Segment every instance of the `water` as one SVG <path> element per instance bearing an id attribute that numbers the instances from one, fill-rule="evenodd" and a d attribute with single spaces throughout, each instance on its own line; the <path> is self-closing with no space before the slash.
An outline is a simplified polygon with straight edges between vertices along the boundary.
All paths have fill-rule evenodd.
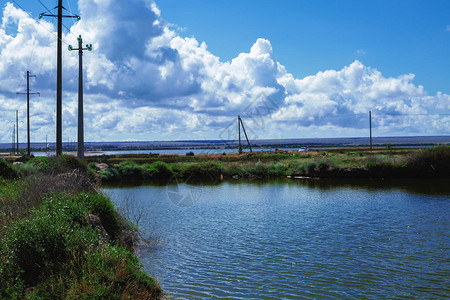
<path id="1" fill-rule="evenodd" d="M 88 156 L 105 155 L 112 155 L 135 154 L 185 154 L 188 152 L 192 152 L 195 154 L 221 153 L 237 153 L 237 148 L 227 149 L 212 149 L 195 148 L 191 149 L 163 149 L 141 150 L 115 150 L 107 151 L 109 150 L 99 151 L 94 151 L 92 152 L 88 151 L 84 154 Z M 32 155 L 37 156 L 50 156 L 55 155 L 54 151 L 50 152 L 32 152 Z M 254 151 L 274 151 L 276 148 L 255 148 Z M 78 154 L 76 152 L 64 151 L 64 154 L 74 155 Z M 299 148 L 278 148 L 284 150 L 299 150 Z M 243 152 L 250 152 L 249 149 L 243 149 Z M 9 154 L 7 153 L 0 153 L 1 154 Z"/>
<path id="2" fill-rule="evenodd" d="M 320 180 L 310 181 L 226 182 L 218 185 L 192 186 L 187 185 L 118 187 L 104 188 L 120 206 L 128 198 L 128 208 L 143 215 L 140 226 L 150 236 L 159 238 L 156 246 L 143 247 L 139 253 L 144 269 L 157 278 L 166 292 L 177 299 L 227 298 L 234 299 L 251 298 L 255 299 L 370 298 L 384 299 L 389 298 L 446 298 L 450 293 L 450 213 L 449 185 L 447 181 L 347 181 Z"/>

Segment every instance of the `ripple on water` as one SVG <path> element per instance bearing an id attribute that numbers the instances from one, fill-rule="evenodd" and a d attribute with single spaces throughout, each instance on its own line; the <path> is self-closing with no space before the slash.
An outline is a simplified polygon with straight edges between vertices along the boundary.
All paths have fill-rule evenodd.
<path id="1" fill-rule="evenodd" d="M 393 189 L 371 189 L 344 187 L 322 189 L 303 185 L 273 184 L 260 185 L 244 184 L 239 185 L 224 184 L 202 188 L 202 198 L 192 207 L 178 207 L 163 197 L 160 188 L 144 187 L 145 199 L 135 198 L 145 204 L 148 198 L 156 199 L 152 204 L 151 224 L 156 226 L 165 240 L 164 246 L 143 254 L 142 260 L 146 269 L 158 278 L 164 289 L 176 298 L 196 299 L 209 298 L 246 299 L 302 298 L 306 299 L 329 298 L 444 298 L 449 294 L 449 248 L 450 200 L 444 196 L 424 196 Z M 121 190 L 115 189 L 116 196 Z"/>

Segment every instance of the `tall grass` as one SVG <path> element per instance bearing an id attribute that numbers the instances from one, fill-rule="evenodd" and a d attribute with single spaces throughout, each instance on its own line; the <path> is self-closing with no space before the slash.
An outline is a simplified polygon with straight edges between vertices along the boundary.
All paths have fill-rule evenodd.
<path id="1" fill-rule="evenodd" d="M 5 171 L 1 174 L 0 185 L 0 299 L 58 299 L 73 298 L 96 299 L 159 299 L 162 293 L 157 283 L 142 270 L 139 261 L 131 251 L 138 238 L 137 228 L 129 221 L 117 212 L 111 201 L 105 196 L 98 193 L 90 168 L 86 164 L 71 157 L 62 156 L 53 158 L 37 158 L 17 167 L 5 162 L 3 166 Z"/>
<path id="2" fill-rule="evenodd" d="M 120 218 L 108 198 L 102 195 L 83 193 L 72 197 L 62 194 L 55 194 L 44 199 L 39 208 L 33 210 L 27 218 L 18 219 L 5 228 L 0 247 L 0 298 L 32 298 L 61 299 L 69 297 L 96 298 L 107 299 L 133 297 L 158 298 L 162 292 L 155 281 L 143 272 L 137 258 L 128 250 L 120 245 L 120 234 L 127 225 Z M 101 215 L 102 225 L 111 238 L 111 242 L 105 242 L 100 231 L 92 227 L 87 217 L 91 214 Z"/>

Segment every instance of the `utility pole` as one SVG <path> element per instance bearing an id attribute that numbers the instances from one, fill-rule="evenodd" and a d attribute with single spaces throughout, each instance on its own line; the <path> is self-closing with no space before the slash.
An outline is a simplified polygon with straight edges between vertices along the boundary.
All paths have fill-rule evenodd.
<path id="1" fill-rule="evenodd" d="M 17 144 L 16 151 L 17 149 L 17 154 L 19 154 L 19 138 L 18 123 L 18 110 L 16 110 L 16 130 L 17 136 L 16 134 L 17 140 Z"/>
<path id="2" fill-rule="evenodd" d="M 239 144 L 238 153 L 241 154 L 242 152 L 241 140 L 240 127 L 240 116 L 238 116 L 238 123 L 239 139 Z"/>
<path id="3" fill-rule="evenodd" d="M 30 103 L 29 98 L 30 94 L 38 94 L 40 97 L 40 93 L 38 92 L 30 93 L 29 82 L 29 78 L 32 77 L 37 77 L 34 75 L 30 75 L 30 73 L 31 72 L 27 71 L 27 86 L 26 93 L 22 93 L 20 92 L 16 94 L 26 94 L 27 96 L 27 153 L 29 157 L 31 155 L 30 138 L 30 122 L 29 103 Z"/>
<path id="4" fill-rule="evenodd" d="M 242 153 L 242 149 L 240 139 L 240 129 L 239 122 L 240 124 L 241 125 L 246 138 L 247 142 L 249 146 L 250 152 L 252 152 L 251 144 L 250 143 L 247 135 L 245 129 L 242 119 L 241 119 L 239 115 L 238 118 L 239 134 L 239 153 Z"/>
<path id="5" fill-rule="evenodd" d="M 57 11 L 58 9 L 58 15 L 43 13 L 39 14 L 39 19 L 45 16 L 52 17 L 56 17 L 58 20 L 58 26 L 57 49 L 57 82 L 56 117 L 56 155 L 58 156 L 62 154 L 62 18 L 75 18 L 79 20 L 81 18 L 77 15 L 63 15 L 62 12 L 63 9 L 67 11 L 62 4 L 62 0 L 58 0 Z"/>
<path id="6" fill-rule="evenodd" d="M 370 135 L 370 150 L 372 150 L 372 132 L 371 117 L 371 111 L 369 111 L 369 119 Z"/>
<path id="7" fill-rule="evenodd" d="M 83 47 L 81 34 L 78 39 L 78 48 L 73 48 L 70 44 L 67 50 L 71 51 L 74 50 L 78 50 L 79 60 L 79 74 L 78 97 L 78 134 L 77 151 L 77 155 L 79 159 L 84 160 L 84 131 L 83 108 L 83 75 L 82 62 L 83 50 L 92 51 L 92 44 L 87 44 L 85 49 Z"/>
<path id="8" fill-rule="evenodd" d="M 10 153 L 14 154 L 16 152 L 15 149 L 15 124 L 13 124 L 12 137 L 12 152 Z"/>

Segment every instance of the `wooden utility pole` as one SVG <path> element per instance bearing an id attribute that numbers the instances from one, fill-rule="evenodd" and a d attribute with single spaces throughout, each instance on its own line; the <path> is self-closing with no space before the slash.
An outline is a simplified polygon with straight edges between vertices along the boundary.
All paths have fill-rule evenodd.
<path id="1" fill-rule="evenodd" d="M 83 108 L 83 75 L 82 62 L 83 50 L 92 51 L 92 44 L 86 45 L 86 48 L 83 48 L 81 34 L 78 39 L 78 48 L 73 48 L 70 44 L 67 50 L 71 51 L 74 50 L 78 50 L 79 58 L 79 74 L 78 97 L 78 134 L 77 151 L 77 155 L 79 159 L 84 159 L 84 131 Z"/>
<path id="2" fill-rule="evenodd" d="M 43 16 L 56 17 L 58 21 L 57 54 L 57 79 L 56 120 L 56 155 L 62 155 L 62 18 L 75 18 L 79 20 L 81 18 L 77 15 L 63 15 L 61 10 L 65 9 L 62 4 L 62 0 L 58 0 L 58 4 L 56 8 L 58 9 L 58 15 L 43 13 L 39 14 L 39 18 L 42 18 Z"/>
<path id="3" fill-rule="evenodd" d="M 37 77 L 34 75 L 30 75 L 30 73 L 31 72 L 27 71 L 27 88 L 25 93 L 24 93 L 21 92 L 16 94 L 26 94 L 27 96 L 27 153 L 29 157 L 31 155 L 30 138 L 30 115 L 29 110 L 30 98 L 29 100 L 30 94 L 36 94 L 40 95 L 40 93 L 38 92 L 30 93 L 29 82 L 29 78 L 32 77 Z"/>

